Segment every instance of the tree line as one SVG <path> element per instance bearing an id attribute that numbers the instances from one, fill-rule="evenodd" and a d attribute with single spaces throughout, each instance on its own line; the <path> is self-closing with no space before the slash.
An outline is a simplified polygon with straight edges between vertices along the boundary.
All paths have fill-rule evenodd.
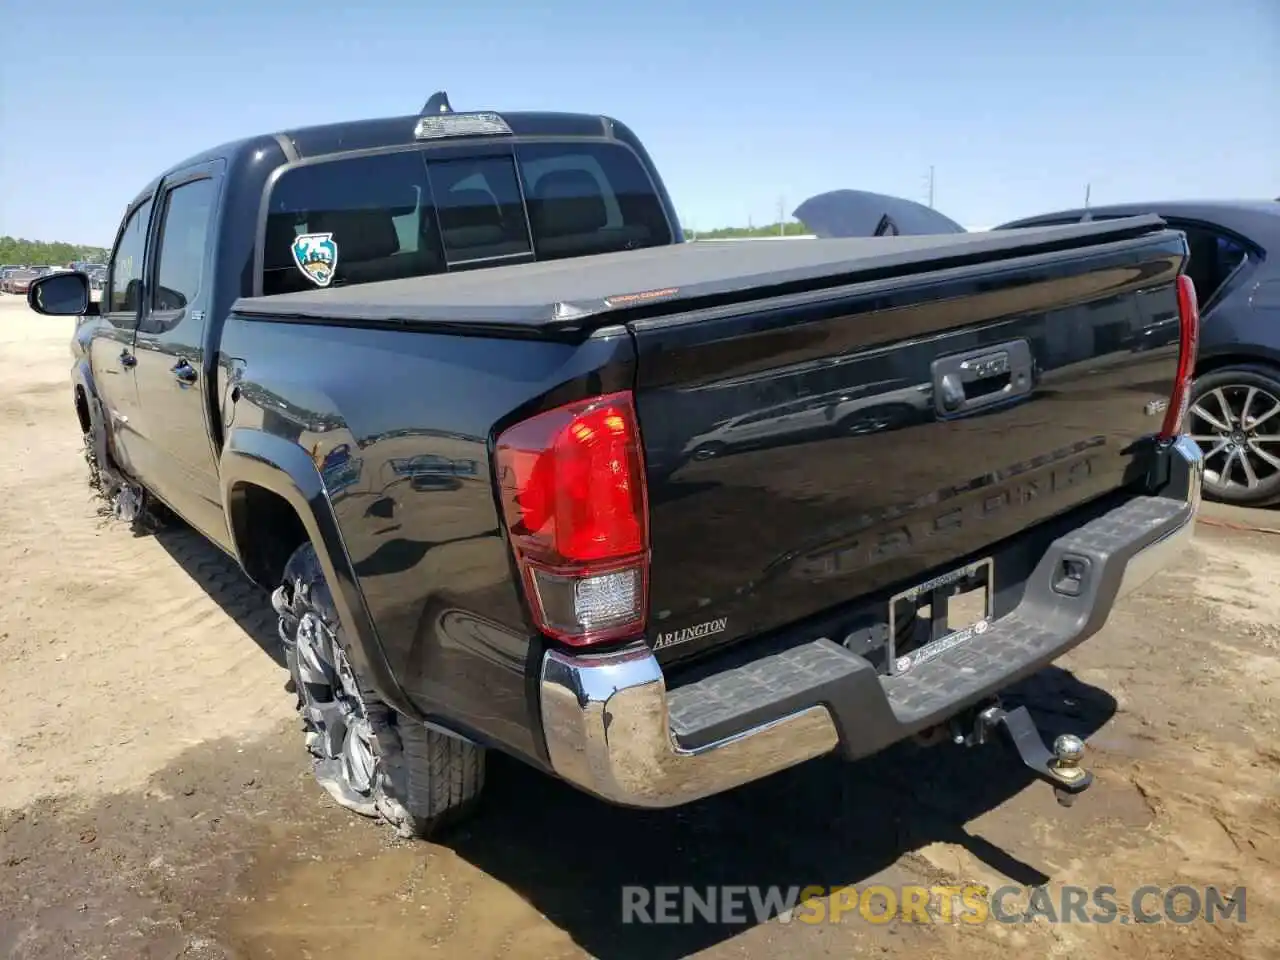
<path id="1" fill-rule="evenodd" d="M 699 230 L 685 229 L 686 239 L 705 239 L 760 238 L 801 235 L 813 233 L 802 222 L 793 220 L 780 223 L 773 223 L 759 226 L 735 227 L 723 227 L 710 230 Z"/>
<path id="2" fill-rule="evenodd" d="M 105 263 L 110 252 L 105 248 L 94 246 L 61 242 L 45 242 L 0 235 L 0 264 L 10 264 L 32 266 L 52 266 L 65 265 L 73 261 L 84 261 Z"/>
<path id="3" fill-rule="evenodd" d="M 95 246 L 57 242 L 45 242 L 0 235 L 0 264 L 18 264 L 31 266 L 64 265 L 73 261 L 84 261 L 105 263 L 109 255 L 108 249 Z M 792 220 L 786 222 L 752 226 L 723 227 L 710 230 L 686 230 L 686 237 L 692 239 L 722 239 L 756 237 L 762 238 L 812 233 L 802 222 Z"/>

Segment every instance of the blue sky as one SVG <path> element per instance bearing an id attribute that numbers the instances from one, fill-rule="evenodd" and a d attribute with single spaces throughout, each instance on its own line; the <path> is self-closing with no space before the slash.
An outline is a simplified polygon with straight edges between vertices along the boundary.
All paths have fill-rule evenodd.
<path id="1" fill-rule="evenodd" d="M 446 87 L 456 108 L 556 109 L 608 113 L 626 121 L 649 146 L 687 226 L 699 228 L 775 220 L 780 200 L 788 212 L 813 193 L 850 186 L 924 200 L 929 165 L 935 166 L 935 206 L 963 224 L 979 226 L 1081 202 L 1089 181 L 1094 202 L 1181 197 L 1280 196 L 1280 0 L 1082 0 L 1058 5 L 1022 0 L 843 0 L 758 0 L 467 2 L 380 0 L 332 4 L 226 0 L 212 3 L 132 0 L 5 0 L 0 52 L 0 235 L 109 244 L 124 205 L 153 174 L 200 149 L 241 136 L 312 123 L 415 112 L 435 88 Z"/>

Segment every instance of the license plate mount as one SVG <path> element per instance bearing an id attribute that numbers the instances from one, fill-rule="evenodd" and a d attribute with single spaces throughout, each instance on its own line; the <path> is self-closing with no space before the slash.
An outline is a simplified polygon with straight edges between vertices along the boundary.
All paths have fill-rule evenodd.
<path id="1" fill-rule="evenodd" d="M 898 593 L 890 598 L 888 615 L 889 633 L 888 669 L 891 676 L 905 673 L 955 647 L 987 632 L 993 616 L 993 560 L 984 558 Z"/>

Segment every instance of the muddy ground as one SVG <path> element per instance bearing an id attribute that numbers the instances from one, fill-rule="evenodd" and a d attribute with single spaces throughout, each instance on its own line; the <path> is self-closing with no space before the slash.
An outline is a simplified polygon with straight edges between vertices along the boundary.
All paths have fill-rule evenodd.
<path id="1" fill-rule="evenodd" d="M 974 958 L 1004 956 L 1275 958 L 1280 947 L 1280 537 L 1202 523 L 1194 555 L 1122 605 L 1104 632 L 1020 690 L 1047 734 L 1068 730 L 1088 735 L 1097 785 L 1070 810 L 1057 806 L 1047 786 L 1027 781 L 999 750 L 896 750 L 856 766 L 823 760 L 675 812 L 639 813 L 610 808 L 501 758 L 492 762 L 486 799 L 472 823 L 435 844 L 404 843 L 335 807 L 309 780 L 264 601 L 221 556 L 183 532 L 140 537 L 101 516 L 85 485 L 67 379 L 69 322 L 33 316 L 13 297 L 0 298 L 0 561 L 4 582 L 0 615 L 0 956 L 16 958 L 465 958 L 879 956 Z M 1115 886 L 1121 903 L 1142 884 L 1247 887 L 1245 922 L 1062 924 L 869 923 L 852 911 L 837 923 L 765 922 L 647 926 L 620 925 L 622 885 L 1010 884 Z M 1280 526 L 1276 512 L 1230 519 Z"/>

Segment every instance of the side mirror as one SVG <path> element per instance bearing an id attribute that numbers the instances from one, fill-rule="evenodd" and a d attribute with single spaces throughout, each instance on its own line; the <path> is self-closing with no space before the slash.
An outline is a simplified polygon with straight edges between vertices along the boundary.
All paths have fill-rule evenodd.
<path id="1" fill-rule="evenodd" d="M 88 312 L 91 301 L 89 280 L 86 274 L 76 271 L 51 274 L 32 281 L 27 292 L 28 306 L 37 313 L 49 316 L 79 316 Z"/>

